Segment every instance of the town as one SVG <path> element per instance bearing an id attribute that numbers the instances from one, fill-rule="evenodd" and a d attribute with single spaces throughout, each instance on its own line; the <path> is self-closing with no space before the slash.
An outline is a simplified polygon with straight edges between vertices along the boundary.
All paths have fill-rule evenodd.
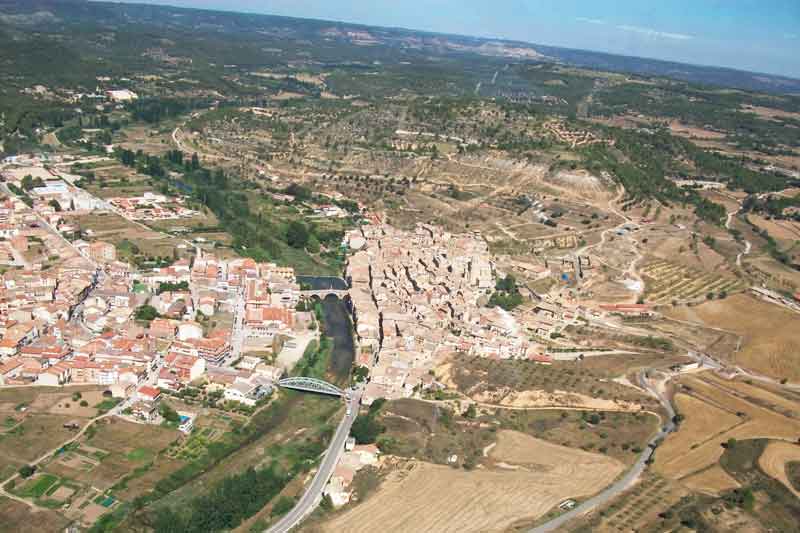
<path id="1" fill-rule="evenodd" d="M 608 50 L 623 45 L 635 57 L 501 39 L 435 33 L 437 6 L 416 10 L 433 32 L 349 23 L 347 8 L 334 5 L 338 21 L 231 12 L 217 0 L 202 10 L 122 1 L 4 0 L 0 6 L 0 439 L 0 530 L 18 532 L 245 533 L 570 532 L 793 531 L 800 513 L 800 81 L 769 70 L 790 70 L 793 14 L 775 4 L 731 33 L 729 16 L 706 18 L 715 35 L 737 35 L 727 53 L 738 69 L 781 48 L 784 59 L 757 63 L 759 73 L 701 65 L 708 39 L 680 24 L 705 11 L 701 4 L 665 21 L 628 10 L 624 22 L 607 6 L 581 6 L 575 19 L 545 8 L 512 14 L 523 39 L 609 35 Z M 294 2 L 284 13 L 307 17 L 315 2 Z M 475 18 L 484 25 L 508 7 L 498 3 Z M 444 17 L 456 26 L 474 6 L 464 5 Z M 405 4 L 375 13 L 382 21 L 413 8 Z M 649 59 L 668 43 L 672 61 Z"/>

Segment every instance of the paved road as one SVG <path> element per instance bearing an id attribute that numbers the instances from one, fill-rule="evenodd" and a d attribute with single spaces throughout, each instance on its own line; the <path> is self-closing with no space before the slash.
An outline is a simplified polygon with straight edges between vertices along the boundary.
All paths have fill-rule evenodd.
<path id="1" fill-rule="evenodd" d="M 321 500 L 323 490 L 334 470 L 344 449 L 345 441 L 349 435 L 351 427 L 358 413 L 358 407 L 361 395 L 361 390 L 352 394 L 349 402 L 350 412 L 341 421 L 315 476 L 303 495 L 292 510 L 281 518 L 278 522 L 268 529 L 265 533 L 286 533 L 298 524 L 317 507 Z"/>
<path id="2" fill-rule="evenodd" d="M 530 530 L 529 533 L 547 533 L 558 529 L 568 522 L 585 514 L 599 506 L 604 505 L 623 492 L 635 482 L 645 469 L 648 461 L 654 452 L 654 444 L 676 428 L 672 421 L 675 414 L 670 402 L 661 393 L 656 387 L 652 385 L 645 375 L 645 371 L 641 371 L 638 375 L 639 384 L 657 397 L 667 411 L 669 419 L 666 423 L 651 440 L 636 462 L 623 477 L 600 493 L 582 503 L 573 509 L 559 516 L 548 522 Z"/>

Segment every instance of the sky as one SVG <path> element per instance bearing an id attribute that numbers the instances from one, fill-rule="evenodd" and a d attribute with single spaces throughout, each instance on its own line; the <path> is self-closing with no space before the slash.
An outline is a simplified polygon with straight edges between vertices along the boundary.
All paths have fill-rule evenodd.
<path id="1" fill-rule="evenodd" d="M 503 38 L 533 43 L 646 57 L 703 65 L 721 66 L 800 78 L 800 0 L 129 0 L 134 2 L 313 18 L 494 38 Z"/>

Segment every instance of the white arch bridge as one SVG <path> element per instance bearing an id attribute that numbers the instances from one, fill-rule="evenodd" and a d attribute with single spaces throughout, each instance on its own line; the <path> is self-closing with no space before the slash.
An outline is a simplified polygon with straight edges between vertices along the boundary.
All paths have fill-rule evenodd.
<path id="1" fill-rule="evenodd" d="M 340 397 L 345 396 L 345 392 L 334 385 L 319 379 L 308 377 L 290 377 L 279 380 L 277 384 L 282 387 L 295 390 L 323 394 Z"/>

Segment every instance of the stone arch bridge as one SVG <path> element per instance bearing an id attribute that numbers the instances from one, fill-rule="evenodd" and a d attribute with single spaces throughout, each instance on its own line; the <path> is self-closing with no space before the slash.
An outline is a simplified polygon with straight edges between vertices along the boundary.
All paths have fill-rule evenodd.
<path id="1" fill-rule="evenodd" d="M 310 298 L 317 297 L 323 299 L 329 295 L 334 295 L 341 299 L 349 295 L 349 290 L 325 289 L 319 290 L 304 290 L 300 292 L 302 297 Z"/>

